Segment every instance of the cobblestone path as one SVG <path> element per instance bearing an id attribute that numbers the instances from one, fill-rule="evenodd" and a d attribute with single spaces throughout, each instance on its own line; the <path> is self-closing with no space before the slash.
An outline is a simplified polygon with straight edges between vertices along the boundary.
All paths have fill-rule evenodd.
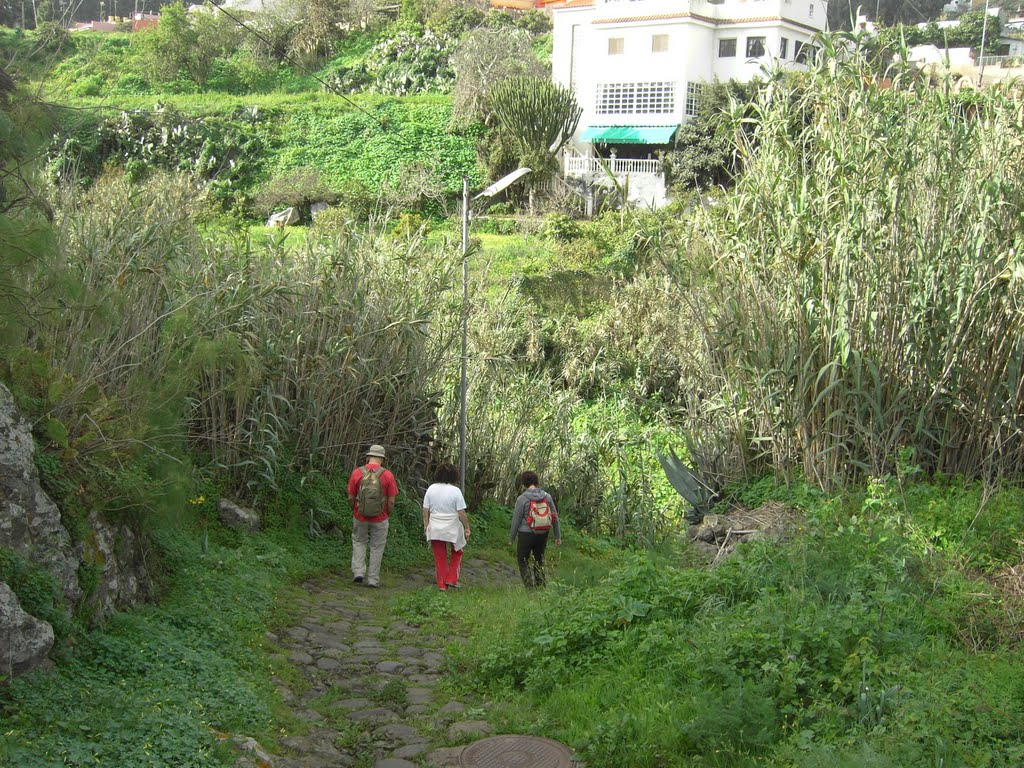
<path id="1" fill-rule="evenodd" d="M 293 729 L 298 735 L 281 737 L 279 755 L 271 757 L 273 768 L 416 768 L 423 765 L 444 768 L 457 765 L 463 746 L 492 732 L 480 702 L 468 697 L 449 700 L 438 691 L 438 683 L 445 671 L 444 646 L 456 639 L 432 636 L 390 613 L 389 603 L 397 591 L 433 588 L 432 569 L 408 574 L 397 583 L 386 582 L 382 589 L 370 589 L 341 576 L 305 584 L 308 594 L 298 601 L 300 621 L 268 637 L 301 673 L 298 683 L 275 680 L 283 700 L 294 709 L 301 725 Z M 463 563 L 461 582 L 470 590 L 477 584 L 516 584 L 519 578 L 512 566 L 471 559 Z M 458 593 L 443 597 L 458 600 Z"/>

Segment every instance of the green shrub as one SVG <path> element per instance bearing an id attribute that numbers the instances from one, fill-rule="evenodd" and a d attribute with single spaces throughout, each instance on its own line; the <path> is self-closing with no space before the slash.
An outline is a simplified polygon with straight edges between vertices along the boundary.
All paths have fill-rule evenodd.
<path id="1" fill-rule="evenodd" d="M 581 236 L 582 232 L 580 224 L 568 216 L 560 213 L 548 214 L 540 233 L 545 237 L 556 242 L 568 242 L 576 239 Z"/>
<path id="2" fill-rule="evenodd" d="M 79 80 L 71 87 L 70 92 L 76 96 L 97 96 L 101 94 L 106 84 L 106 79 L 98 75 L 90 75 Z"/>
<path id="3" fill-rule="evenodd" d="M 69 619 L 69 607 L 65 602 L 61 589 L 52 575 L 41 567 L 28 562 L 20 554 L 6 547 L 0 547 L 0 582 L 7 584 L 15 594 L 21 607 L 25 612 L 50 624 L 54 628 L 55 644 L 59 648 L 68 637 L 72 629 L 72 625 Z"/>
<path id="4" fill-rule="evenodd" d="M 457 653 L 463 683 L 512 698 L 506 711 L 513 731 L 543 718 L 552 734 L 580 747 L 589 762 L 622 767 L 772 765 L 809 749 L 833 756 L 828 765 L 861 765 L 855 756 L 869 750 L 881 765 L 930 765 L 938 741 L 948 764 L 1013 766 L 1023 751 L 1016 729 L 1024 716 L 1024 705 L 1017 696 L 1024 674 L 1012 668 L 1014 635 L 1002 633 L 1003 643 L 971 647 L 956 624 L 957 610 L 936 595 L 934 578 L 946 580 L 948 572 L 926 574 L 913 546 L 901 535 L 898 508 L 885 486 L 875 485 L 861 499 L 838 499 L 814 507 L 805 534 L 786 546 L 748 545 L 712 572 L 658 564 L 652 557 L 620 556 L 620 564 L 596 589 L 550 589 L 543 603 L 517 606 L 514 627 L 504 621 Z M 973 707 L 982 700 L 999 713 L 979 719 Z"/>
<path id="5" fill-rule="evenodd" d="M 125 73 L 118 78 L 113 87 L 114 93 L 133 94 L 144 94 L 151 93 L 151 89 L 150 85 L 142 75 L 134 73 Z"/>
<path id="6" fill-rule="evenodd" d="M 550 15 L 542 11 L 532 10 L 527 10 L 517 14 L 514 18 L 514 25 L 534 35 L 541 35 L 552 31 L 552 20 Z"/>
<path id="7" fill-rule="evenodd" d="M 438 7 L 426 22 L 426 26 L 440 34 L 458 39 L 466 32 L 480 26 L 485 18 L 485 13 L 479 8 L 468 5 L 462 5 L 457 3 L 444 7 Z"/>
<path id="8" fill-rule="evenodd" d="M 205 84 L 206 90 L 237 94 L 265 93 L 273 90 L 278 85 L 277 68 L 260 62 L 243 50 L 236 52 L 229 57 L 215 59 L 211 62 L 209 74 Z"/>
<path id="9" fill-rule="evenodd" d="M 409 238 L 418 234 L 426 235 L 430 233 L 431 228 L 430 221 L 418 214 L 406 212 L 401 214 L 393 229 L 394 236 L 401 238 Z"/>

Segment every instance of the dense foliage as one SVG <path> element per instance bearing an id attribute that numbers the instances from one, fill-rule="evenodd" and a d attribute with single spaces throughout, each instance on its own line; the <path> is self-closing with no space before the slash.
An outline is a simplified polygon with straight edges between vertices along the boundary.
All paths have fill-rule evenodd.
<path id="1" fill-rule="evenodd" d="M 998 48 L 1002 22 L 998 15 L 989 15 L 983 10 L 966 12 L 958 18 L 955 26 L 941 28 L 933 19 L 924 27 L 900 24 L 880 29 L 876 43 L 882 50 L 893 51 L 903 44 L 910 46 L 932 44 L 940 49 L 962 47 L 967 47 L 977 51 L 981 49 L 984 35 L 986 53 L 995 53 Z"/>
<path id="2" fill-rule="evenodd" d="M 1024 224 L 1018 214 L 1024 193 L 1020 112 L 1013 100 L 993 91 L 962 101 L 945 82 L 934 88 L 909 73 L 892 89 L 880 88 L 856 63 L 827 59 L 806 81 L 781 81 L 762 93 L 749 137 L 737 129 L 745 169 L 732 195 L 698 214 L 697 236 L 677 263 L 680 296 L 701 336 L 695 372 L 703 395 L 691 403 L 686 432 L 710 437 L 717 470 L 743 475 L 767 466 L 787 475 L 801 474 L 826 486 L 891 469 L 899 448 L 909 448 L 928 471 L 1018 478 L 1022 475 L 1021 264 Z"/>
<path id="3" fill-rule="evenodd" d="M 480 182 L 472 136 L 451 131 L 448 104 L 435 101 L 406 102 L 391 100 L 354 108 L 333 101 L 288 107 L 288 102 L 273 102 L 267 107 L 242 107 L 230 100 L 213 107 L 210 114 L 198 115 L 170 106 L 128 111 L 105 119 L 83 118 L 76 112 L 65 113 L 65 135 L 56 141 L 49 156 L 50 173 L 57 181 L 91 183 L 111 162 L 123 166 L 132 178 L 141 179 L 157 170 L 185 172 L 205 188 L 215 209 L 253 214 L 253 198 L 269 179 L 306 167 L 316 167 L 327 192 L 322 199 L 348 193 L 417 205 L 422 201 L 413 194 L 411 202 L 398 194 L 409 173 L 426 173 L 440 199 L 459 191 L 464 174 Z"/>
<path id="4" fill-rule="evenodd" d="M 997 578 L 965 577 L 953 564 L 987 562 L 993 576 L 1019 558 L 1019 549 L 991 542 L 967 520 L 983 504 L 986 530 L 1024 534 L 1020 492 L 1005 492 L 986 502 L 981 488 L 917 486 L 893 479 L 874 482 L 861 497 L 816 499 L 814 494 L 783 492 L 782 497 L 806 508 L 806 529 L 787 545 L 755 544 L 711 572 L 645 556 L 620 561 L 598 587 L 566 588 L 518 608 L 515 627 L 475 618 L 488 628 L 456 655 L 463 667 L 462 682 L 503 700 L 504 727 L 531 732 L 537 728 L 582 748 L 589 764 L 624 767 L 701 766 L 867 766 L 911 768 L 951 765 L 1016 766 L 1024 757 L 1022 742 L 1024 671 L 1015 660 L 1022 640 L 1020 600 L 999 592 Z M 759 501 L 756 491 L 743 497 L 749 504 Z"/>
<path id="5" fill-rule="evenodd" d="M 748 83 L 734 81 L 709 83 L 702 91 L 697 115 L 679 127 L 671 149 L 662 157 L 666 183 L 675 199 L 683 198 L 688 191 L 730 186 L 740 167 L 740 158 L 735 150 L 736 138 L 733 133 L 736 123 L 728 118 L 736 112 L 747 112 L 760 84 L 756 80 Z"/>

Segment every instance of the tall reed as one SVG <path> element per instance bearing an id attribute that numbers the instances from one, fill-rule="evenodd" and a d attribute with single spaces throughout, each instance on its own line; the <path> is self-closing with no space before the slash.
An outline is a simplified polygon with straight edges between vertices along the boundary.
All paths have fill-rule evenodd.
<path id="1" fill-rule="evenodd" d="M 864 473 L 890 472 L 900 451 L 912 451 L 914 461 L 927 470 L 969 476 L 1022 477 L 1024 462 L 1024 114 L 1019 101 L 998 90 L 958 92 L 950 78 L 932 82 L 909 71 L 894 72 L 891 84 L 877 81 L 858 56 L 840 55 L 836 37 L 824 38 L 824 55 L 805 79 L 776 78 L 763 92 L 752 117 L 733 125 L 745 168 L 733 192 L 697 214 L 696 233 L 677 265 L 688 319 L 700 330 L 699 360 L 692 386 L 688 431 L 715 437 L 733 475 L 773 468 L 788 476 L 798 472 L 828 488 Z"/>
<path id="2" fill-rule="evenodd" d="M 327 470 L 355 466 L 369 443 L 386 444 L 392 463 L 406 472 L 417 473 L 430 459 L 442 381 L 455 368 L 448 351 L 457 329 L 460 310 L 453 249 L 414 237 L 400 241 L 383 235 L 383 225 L 310 237 L 301 247 L 286 247 L 281 240 L 256 247 L 245 234 L 202 236 L 193 217 L 194 191 L 178 178 L 161 177 L 146 185 L 133 185 L 122 179 L 106 179 L 85 196 L 71 195 L 61 207 L 60 270 L 73 276 L 60 296 L 60 309 L 42 314 L 35 326 L 35 346 L 48 352 L 53 368 L 67 372 L 77 384 L 54 408 L 73 414 L 75 402 L 87 388 L 97 389 L 129 419 L 160 411 L 164 436 L 179 438 L 227 472 L 237 486 L 272 487 L 278 470 L 285 462 Z M 88 431 L 85 424 L 71 424 L 73 438 Z"/>

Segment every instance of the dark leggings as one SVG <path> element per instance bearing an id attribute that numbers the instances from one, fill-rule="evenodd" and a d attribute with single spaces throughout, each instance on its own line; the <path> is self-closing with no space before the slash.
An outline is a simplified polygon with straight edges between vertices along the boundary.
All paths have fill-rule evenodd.
<path id="1" fill-rule="evenodd" d="M 526 588 L 543 587 L 545 583 L 544 566 L 544 556 L 549 532 L 525 532 L 519 531 L 518 536 L 517 557 L 522 580 Z M 533 556 L 533 562 L 529 563 L 531 552 Z"/>

